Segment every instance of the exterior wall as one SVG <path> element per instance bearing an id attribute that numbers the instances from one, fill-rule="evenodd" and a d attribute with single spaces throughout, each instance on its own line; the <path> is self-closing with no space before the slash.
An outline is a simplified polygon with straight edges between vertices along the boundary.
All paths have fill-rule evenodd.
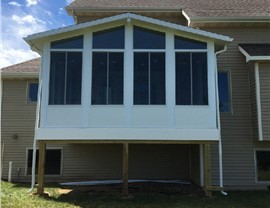
<path id="1" fill-rule="evenodd" d="M 259 63 L 259 67 L 260 87 L 261 104 L 262 118 L 262 126 L 263 136 L 263 140 L 270 140 L 270 63 Z"/>
<path id="2" fill-rule="evenodd" d="M 187 21 L 185 17 L 181 14 L 181 12 L 168 13 L 146 12 L 133 12 L 136 14 L 149 17 L 158 19 L 166 21 L 183 25 L 187 26 Z M 77 23 L 81 23 L 99 19 L 101 18 L 108 17 L 116 15 L 121 14 L 121 12 L 100 12 L 98 13 L 90 13 L 89 15 L 85 15 L 79 16 L 79 15 L 76 17 Z"/>
<path id="3" fill-rule="evenodd" d="M 31 149 L 33 144 L 36 103 L 27 103 L 27 85 L 29 80 L 3 80 L 3 86 L 2 109 L 2 127 L 1 137 L 4 144 L 4 150 L 2 178 L 7 180 L 8 174 L 8 165 L 9 161 L 13 161 L 12 179 L 15 181 L 30 181 L 32 176 L 26 175 L 27 155 L 27 148 Z M 48 145 L 47 148 L 62 148 L 62 167 L 60 176 L 45 176 L 45 181 L 73 181 L 103 179 L 120 179 L 122 176 L 122 145 L 118 144 L 56 144 L 52 145 Z M 190 165 L 192 162 L 193 171 L 199 171 L 199 158 L 197 152 L 197 145 L 168 145 L 132 144 L 129 148 L 129 164 L 130 168 L 129 173 L 130 179 L 190 179 Z M 197 182 L 199 172 L 193 173 L 194 177 L 194 181 Z M 13 134 L 18 134 L 18 139 L 12 139 Z M 194 155 L 193 160 L 190 159 L 190 155 Z"/>
<path id="4" fill-rule="evenodd" d="M 270 43 L 269 36 L 269 28 L 252 28 L 245 27 L 241 28 L 200 28 L 208 31 L 212 31 L 221 34 L 227 35 L 235 39 L 234 41 L 228 45 L 228 50 L 218 57 L 218 68 L 224 70 L 231 70 L 232 96 L 232 113 L 221 113 L 221 130 L 223 146 L 223 158 L 224 180 L 224 185 L 227 186 L 255 185 L 254 148 L 252 126 L 251 99 L 249 72 L 248 62 L 247 64 L 245 58 L 239 51 L 238 46 L 239 43 Z M 218 184 L 218 155 L 217 146 L 212 146 L 212 155 L 213 183 Z"/>

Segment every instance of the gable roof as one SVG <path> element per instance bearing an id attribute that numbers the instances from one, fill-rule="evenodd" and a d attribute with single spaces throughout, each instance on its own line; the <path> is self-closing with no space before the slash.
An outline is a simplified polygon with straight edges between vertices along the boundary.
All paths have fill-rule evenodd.
<path id="1" fill-rule="evenodd" d="M 20 63 L 6 67 L 2 68 L 1 71 L 2 78 L 11 78 L 22 77 L 37 78 L 39 74 L 40 68 L 40 58 L 35 58 L 37 59 L 34 59 Z"/>
<path id="2" fill-rule="evenodd" d="M 242 54 L 246 56 L 247 63 L 249 61 L 270 61 L 270 44 L 239 44 L 239 49 Z"/>
<path id="3" fill-rule="evenodd" d="M 23 39 L 33 48 L 36 48 L 38 53 L 41 49 L 38 45 L 37 43 L 43 39 L 47 38 L 54 35 L 61 35 L 65 33 L 72 32 L 78 30 L 87 28 L 115 21 L 131 19 L 140 21 L 156 25 L 165 27 L 183 32 L 203 37 L 212 39 L 215 41 L 223 42 L 224 43 L 232 41 L 233 39 L 227 36 L 221 35 L 215 33 L 209 32 L 202 30 L 196 29 L 189 27 L 176 24 L 167 22 L 160 20 L 139 15 L 130 13 L 126 13 L 118 15 L 117 15 L 88 22 L 84 23 L 77 24 L 70 26 L 65 27 L 47 31 L 30 35 Z"/>
<path id="4" fill-rule="evenodd" d="M 150 11 L 167 10 L 177 10 L 179 11 L 184 10 L 187 15 L 191 18 L 200 17 L 212 17 L 210 18 L 220 17 L 269 17 L 270 11 L 270 0 L 237 0 L 239 1 L 231 0 L 167 0 L 125 0 L 76 0 L 65 8 L 71 16 L 73 11 L 93 11 L 104 10 L 113 11 L 117 10 L 128 11 L 141 11 L 146 10 Z"/>

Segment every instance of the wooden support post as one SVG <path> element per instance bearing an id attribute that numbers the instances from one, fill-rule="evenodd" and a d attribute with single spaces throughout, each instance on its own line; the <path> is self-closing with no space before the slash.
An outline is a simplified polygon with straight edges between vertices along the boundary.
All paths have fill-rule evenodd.
<path id="1" fill-rule="evenodd" d="M 128 195 L 128 164 L 129 158 L 128 143 L 123 143 L 123 188 L 122 193 L 123 197 L 127 197 Z"/>
<path id="2" fill-rule="evenodd" d="M 46 143 L 42 141 L 39 141 L 39 155 L 38 172 L 38 181 L 37 194 L 42 195 L 44 194 L 44 181 L 45 165 L 46 149 Z"/>
<path id="3" fill-rule="evenodd" d="M 210 148 L 210 144 L 204 144 L 204 184 L 205 188 L 204 186 L 206 196 L 211 197 L 212 195 L 212 191 L 209 189 L 207 188 L 211 186 L 211 161 Z"/>

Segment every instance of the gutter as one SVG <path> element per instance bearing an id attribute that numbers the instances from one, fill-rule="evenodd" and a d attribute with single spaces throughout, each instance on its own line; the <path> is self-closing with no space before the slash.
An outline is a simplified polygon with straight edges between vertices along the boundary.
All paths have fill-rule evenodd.
<path id="1" fill-rule="evenodd" d="M 215 57 L 216 61 L 215 60 L 216 68 L 215 72 L 216 88 L 216 102 L 217 110 L 216 108 L 217 118 L 217 127 L 219 131 L 219 175 L 220 181 L 219 181 L 221 189 L 222 188 L 224 187 L 223 178 L 223 158 L 222 149 L 221 132 L 221 125 L 220 118 L 219 103 L 219 99 L 218 82 L 218 73 L 217 60 L 217 56 L 222 53 L 226 51 L 227 49 L 227 45 L 225 45 L 223 49 L 215 53 Z M 221 191 L 221 194 L 225 196 L 227 196 L 227 193 L 223 191 Z"/>
<path id="2" fill-rule="evenodd" d="M 15 79 L 30 78 L 39 78 L 39 73 L 37 72 L 2 72 L 1 74 L 1 78 L 4 79 Z"/>

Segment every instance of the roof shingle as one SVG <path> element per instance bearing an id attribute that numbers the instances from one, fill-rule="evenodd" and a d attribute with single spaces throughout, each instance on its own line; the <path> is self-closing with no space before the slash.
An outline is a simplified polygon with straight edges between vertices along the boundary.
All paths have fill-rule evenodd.
<path id="1" fill-rule="evenodd" d="M 240 47 L 247 52 L 249 56 L 270 56 L 270 44 L 239 44 Z"/>
<path id="2" fill-rule="evenodd" d="M 186 12 L 188 16 L 193 17 L 269 17 L 270 13 L 270 0 L 214 0 L 216 1 L 210 0 L 76 0 L 68 6 L 67 5 L 67 9 L 78 10 L 99 10 L 103 9 L 112 10 L 123 9 L 127 11 L 133 9 L 149 9 L 151 10 L 182 9 Z"/>
<path id="3" fill-rule="evenodd" d="M 39 72 L 40 70 L 40 58 L 36 58 L 28 61 L 16 64 L 11 66 L 5 67 L 1 69 L 1 73 L 24 73 Z"/>

